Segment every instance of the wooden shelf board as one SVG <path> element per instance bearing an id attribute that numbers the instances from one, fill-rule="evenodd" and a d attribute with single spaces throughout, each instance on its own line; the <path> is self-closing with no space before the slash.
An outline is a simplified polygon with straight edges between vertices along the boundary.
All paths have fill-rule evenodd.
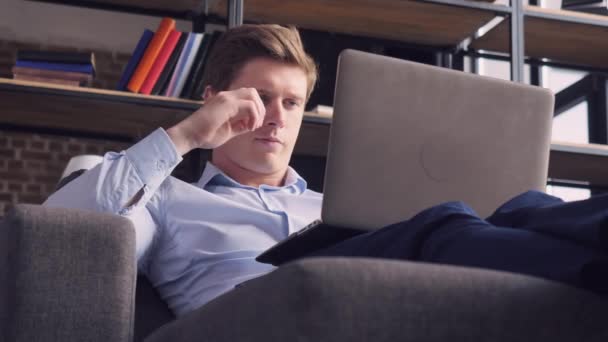
<path id="1" fill-rule="evenodd" d="M 595 144 L 581 144 L 558 142 L 554 142 L 551 146 L 551 154 L 549 172 L 549 177 L 553 179 L 572 181 L 585 182 L 591 185 L 604 187 L 608 186 L 608 146 Z"/>
<path id="2" fill-rule="evenodd" d="M 473 8 L 467 8 L 426 2 L 406 0 L 316 0 L 296 1 L 274 0 L 245 0 L 244 5 L 244 17 L 247 21 L 295 25 L 301 28 L 402 41 L 418 44 L 440 46 L 454 46 L 474 34 L 477 29 L 495 17 L 495 11 Z M 226 0 L 210 0 L 210 13 L 222 17 L 226 15 Z"/>
<path id="3" fill-rule="evenodd" d="M 202 105 L 200 102 L 163 97 L 134 94 L 126 92 L 88 88 L 64 86 L 0 78 L 0 102 L 4 104 L 1 111 L 0 123 L 28 127 L 39 127 L 72 131 L 128 137 L 137 139 L 159 126 L 166 127 L 176 122 Z"/>
<path id="4" fill-rule="evenodd" d="M 204 0 L 175 0 L 171 1 L 163 0 L 28 0 L 30 1 L 51 3 L 99 9 L 115 11 L 119 11 L 159 16 L 169 16 L 177 18 L 188 18 L 202 13 L 204 9 Z"/>
<path id="5" fill-rule="evenodd" d="M 119 102 L 173 108 L 194 109 L 200 106 L 203 102 L 160 96 L 136 94 L 124 91 L 120 91 L 92 88 L 68 86 L 57 85 L 46 83 L 17 80 L 4 78 L 0 78 L 0 91 L 6 91 L 19 92 L 70 97 L 86 98 L 92 100 Z"/>
<path id="6" fill-rule="evenodd" d="M 525 55 L 534 58 L 545 58 L 570 64 L 600 68 L 608 68 L 608 17 L 604 16 L 563 10 L 547 9 L 534 6 L 526 6 L 525 11 L 524 29 L 525 33 Z M 473 42 L 471 47 L 478 50 L 486 50 L 509 53 L 509 20 L 503 20 L 503 22 L 482 37 Z"/>
<path id="7" fill-rule="evenodd" d="M 0 111 L 0 124 L 24 127 L 51 129 L 105 135 L 118 136 L 135 139 L 139 139 L 158 127 L 168 128 L 189 115 L 203 104 L 202 102 L 156 96 L 139 95 L 126 92 L 86 88 L 59 86 L 35 82 L 27 82 L 0 78 L 0 101 L 3 105 Z M 330 121 L 330 116 L 312 113 L 305 113 L 304 121 L 300 141 L 296 149 L 298 153 L 312 155 L 324 154 L 326 147 L 319 146 L 319 141 L 328 141 L 322 139 L 328 133 L 325 129 Z"/>
<path id="8" fill-rule="evenodd" d="M 203 103 L 199 102 L 155 96 L 147 96 L 115 91 L 47 85 L 43 83 L 26 82 L 0 78 L 0 101 L 3 105 L 0 111 L 0 123 L 25 127 L 66 130 L 82 133 L 104 134 L 139 139 L 158 127 L 168 127 L 189 115 Z M 608 146 L 603 145 L 554 142 L 551 146 L 549 178 L 588 182 L 593 185 L 608 186 Z M 298 141 L 294 150 L 296 154 L 326 157 L 331 116 L 312 113 L 306 113 Z"/>
<path id="9" fill-rule="evenodd" d="M 608 18 L 603 15 L 568 10 L 545 8 L 530 5 L 525 7 L 525 15 L 529 17 L 542 18 L 553 20 L 558 20 L 563 22 L 567 22 L 598 26 L 608 27 Z"/>
<path id="10" fill-rule="evenodd" d="M 198 0 L 174 0 L 170 1 L 164 0 L 76 0 L 79 2 L 84 3 L 97 4 L 122 6 L 126 6 L 151 10 L 156 10 L 172 12 L 190 11 L 194 13 L 199 13 L 203 8 L 204 1 Z"/>

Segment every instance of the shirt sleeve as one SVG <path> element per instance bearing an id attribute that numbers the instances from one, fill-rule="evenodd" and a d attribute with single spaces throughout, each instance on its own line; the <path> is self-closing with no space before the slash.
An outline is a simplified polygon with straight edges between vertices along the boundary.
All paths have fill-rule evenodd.
<path id="1" fill-rule="evenodd" d="M 50 196 L 43 204 L 47 206 L 85 209 L 122 215 L 132 221 L 136 230 L 136 249 L 138 260 L 145 254 L 159 228 L 158 215 L 163 195 L 161 185 L 170 175 L 172 171 L 182 160 L 169 136 L 160 128 L 149 135 L 125 151 L 119 152 L 109 152 L 105 154 L 102 162 L 72 181 Z M 152 201 L 152 197 L 157 197 Z"/>

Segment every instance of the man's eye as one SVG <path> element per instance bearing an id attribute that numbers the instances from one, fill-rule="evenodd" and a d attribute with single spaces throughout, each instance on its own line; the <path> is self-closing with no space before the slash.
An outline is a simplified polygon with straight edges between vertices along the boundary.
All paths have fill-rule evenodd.
<path id="1" fill-rule="evenodd" d="M 285 103 L 286 107 L 290 108 L 297 107 L 299 106 L 299 102 L 298 102 L 294 100 L 286 100 Z"/>
<path id="2" fill-rule="evenodd" d="M 261 93 L 260 98 L 265 106 L 266 105 L 268 104 L 270 99 L 269 100 L 269 96 L 265 95 L 262 95 Z"/>

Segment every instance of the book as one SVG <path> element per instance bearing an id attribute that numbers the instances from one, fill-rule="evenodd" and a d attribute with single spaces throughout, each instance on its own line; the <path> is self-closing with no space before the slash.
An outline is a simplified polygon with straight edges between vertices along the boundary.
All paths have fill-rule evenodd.
<path id="1" fill-rule="evenodd" d="M 139 92 L 140 89 L 158 54 L 171 31 L 175 29 L 175 20 L 170 18 L 163 18 L 159 26 L 152 39 L 148 45 L 139 63 L 127 85 L 127 89 L 135 93 Z"/>
<path id="2" fill-rule="evenodd" d="M 177 78 L 182 69 L 190 49 L 192 48 L 193 37 L 194 37 L 192 32 L 188 32 L 186 35 L 187 37 L 181 52 L 177 60 L 177 62 L 172 72 L 167 85 L 165 89 L 162 94 L 162 95 L 166 96 L 170 96 L 174 90 Z"/>
<path id="3" fill-rule="evenodd" d="M 197 50 L 200 45 L 203 34 L 199 33 L 194 33 L 190 32 L 184 48 L 183 49 L 171 79 L 165 95 L 172 97 L 179 97 L 183 88 L 185 81 L 190 70 Z"/>
<path id="4" fill-rule="evenodd" d="M 168 85 L 171 76 L 174 70 L 180 55 L 185 45 L 185 43 L 188 37 L 188 33 L 182 33 L 174 49 L 151 92 L 152 95 L 157 95 L 164 94 Z"/>
<path id="5" fill-rule="evenodd" d="M 215 43 L 219 38 L 223 32 L 219 31 L 214 31 L 211 36 L 211 38 L 208 43 L 207 49 L 207 53 L 206 53 L 202 62 L 201 69 L 196 80 L 194 82 L 194 87 L 189 97 L 190 98 L 196 100 L 202 100 L 204 91 L 206 84 L 203 84 L 203 78 L 208 59 L 211 52 Z"/>
<path id="6" fill-rule="evenodd" d="M 209 41 L 213 35 L 210 34 L 204 34 L 199 48 L 195 56 L 191 70 L 185 82 L 184 87 L 179 97 L 186 98 L 190 98 L 194 89 L 196 85 L 195 82 L 199 74 L 202 70 L 205 57 Z"/>
<path id="7" fill-rule="evenodd" d="M 154 32 L 148 29 L 145 29 L 136 46 L 131 57 L 128 62 L 124 69 L 118 84 L 117 86 L 117 90 L 126 91 L 127 89 L 127 85 L 140 60 L 144 52 L 152 38 L 154 34 Z"/>
<path id="8" fill-rule="evenodd" d="M 173 95 L 175 97 L 180 97 L 183 92 L 184 87 L 188 78 L 191 74 L 194 63 L 196 56 L 200 49 L 200 45 L 201 45 L 204 37 L 204 33 L 194 33 L 195 38 L 194 39 L 192 47 L 186 61 L 186 63 L 181 76 L 178 81 L 175 91 Z"/>
<path id="9" fill-rule="evenodd" d="M 160 75 L 182 34 L 180 31 L 173 30 L 169 35 L 150 70 L 140 90 L 140 93 L 145 94 L 151 94 L 152 89 L 156 82 L 157 82 Z"/>
<path id="10" fill-rule="evenodd" d="M 14 66 L 20 67 L 38 69 L 46 70 L 65 71 L 71 72 L 84 73 L 94 75 L 94 70 L 92 64 L 79 64 L 57 63 L 45 62 L 31 61 L 17 60 Z"/>
<path id="11" fill-rule="evenodd" d="M 57 79 L 62 79 L 66 80 L 77 81 L 81 83 L 81 85 L 89 85 L 93 82 L 93 78 L 91 74 L 71 72 L 61 71 L 45 70 L 41 69 L 27 68 L 14 66 L 11 70 L 14 75 L 26 75 L 30 76 Z"/>
<path id="12" fill-rule="evenodd" d="M 49 51 L 23 50 L 18 50 L 16 56 L 17 60 L 45 62 L 75 64 L 91 64 L 95 70 L 96 65 L 95 60 L 95 56 L 93 52 L 71 52 Z"/>
<path id="13" fill-rule="evenodd" d="M 16 74 L 12 77 L 16 80 L 30 81 L 34 82 L 47 83 L 68 86 L 72 86 L 79 87 L 81 82 L 73 80 L 57 79 L 52 78 L 35 76 L 29 75 Z"/>

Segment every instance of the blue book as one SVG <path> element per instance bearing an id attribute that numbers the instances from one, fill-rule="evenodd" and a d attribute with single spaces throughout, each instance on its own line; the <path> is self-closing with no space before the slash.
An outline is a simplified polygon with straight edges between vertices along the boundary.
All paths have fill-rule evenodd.
<path id="1" fill-rule="evenodd" d="M 154 35 L 154 32 L 148 29 L 145 29 L 135 49 L 124 70 L 120 80 L 116 89 L 122 91 L 127 91 L 127 85 L 129 82 L 133 73 L 137 67 L 149 43 Z"/>
<path id="2" fill-rule="evenodd" d="M 58 71 L 62 71 L 84 73 L 94 75 L 94 69 L 93 65 L 89 64 L 79 64 L 57 63 L 43 62 L 31 61 L 17 60 L 15 66 L 20 67 L 38 69 Z"/>

